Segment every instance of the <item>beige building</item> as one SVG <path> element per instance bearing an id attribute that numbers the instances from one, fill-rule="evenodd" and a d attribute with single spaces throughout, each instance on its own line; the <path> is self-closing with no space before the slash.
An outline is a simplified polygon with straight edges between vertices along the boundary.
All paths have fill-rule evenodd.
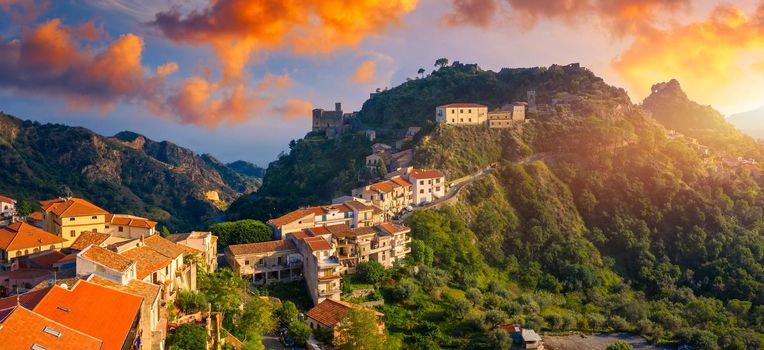
<path id="1" fill-rule="evenodd" d="M 336 249 L 336 254 L 342 264 L 344 273 L 355 273 L 355 269 L 360 262 L 377 261 L 388 269 L 397 262 L 401 262 L 410 251 L 409 243 L 411 239 L 408 235 L 410 229 L 404 226 L 390 223 L 385 223 L 377 226 L 343 230 L 332 233 L 332 242 Z"/>
<path id="2" fill-rule="evenodd" d="M 398 213 L 404 208 L 412 203 L 412 183 L 397 175 L 396 177 L 369 185 L 357 188 L 352 190 L 352 196 L 363 200 L 370 201 L 373 205 L 382 209 L 385 219 L 389 220 L 394 215 Z"/>
<path id="3" fill-rule="evenodd" d="M 235 271 L 242 275 L 251 275 L 253 284 L 267 284 L 277 282 L 285 282 L 303 279 L 303 267 L 302 258 L 293 240 L 278 240 L 272 241 L 248 244 L 229 245 L 225 250 L 225 256 L 229 266 Z"/>
<path id="4" fill-rule="evenodd" d="M 335 256 L 335 249 L 329 241 L 322 237 L 307 237 L 300 239 L 291 236 L 287 238 L 293 240 L 303 258 L 303 265 L 305 280 L 311 297 L 315 305 L 327 299 L 340 300 L 341 291 L 340 287 L 341 271 L 342 267 L 337 256 Z"/>
<path id="5" fill-rule="evenodd" d="M 488 110 L 487 106 L 471 103 L 454 103 L 446 105 L 438 106 L 436 109 L 436 122 L 449 124 L 450 125 L 481 125 L 486 123 L 487 119 Z"/>
<path id="6" fill-rule="evenodd" d="M 408 173 L 409 182 L 411 182 L 413 186 L 413 191 L 412 195 L 413 203 L 418 205 L 431 202 L 444 196 L 447 189 L 447 185 L 445 179 L 445 175 L 438 170 L 430 169 L 423 170 L 419 169 L 415 169 Z"/>
<path id="7" fill-rule="evenodd" d="M 351 226 L 368 224 L 369 218 L 373 223 L 382 219 L 374 216 L 380 214 L 365 205 L 345 202 L 343 203 L 320 206 L 302 208 L 286 214 L 280 217 L 267 221 L 267 224 L 273 228 L 276 238 L 283 239 L 286 234 L 301 231 L 308 228 L 333 225 L 344 224 Z"/>
<path id="8" fill-rule="evenodd" d="M 190 233 L 172 234 L 165 239 L 173 242 L 196 250 L 200 252 L 208 270 L 209 271 L 216 271 L 218 266 L 217 257 L 218 253 L 218 249 L 217 245 L 218 237 L 211 234 L 211 232 L 200 232 L 194 231 Z"/>
<path id="9" fill-rule="evenodd" d="M 17 222 L 4 227 L 0 228 L 0 263 L 7 265 L 14 259 L 44 251 L 62 249 L 65 243 L 64 239 L 35 227 L 24 222 Z"/>
<path id="10" fill-rule="evenodd" d="M 505 105 L 498 111 L 488 113 L 488 122 L 489 128 L 508 128 L 523 122 L 525 121 L 525 112 L 528 105 L 524 102 L 518 102 Z"/>
<path id="11" fill-rule="evenodd" d="M 51 200 L 41 201 L 40 204 L 43 211 L 43 216 L 44 228 L 46 231 L 59 236 L 66 240 L 65 247 L 69 247 L 83 231 L 94 232 L 105 232 L 105 226 L 107 211 L 93 204 L 86 200 L 78 198 L 59 198 Z"/>
<path id="12" fill-rule="evenodd" d="M 105 217 L 105 232 L 113 236 L 130 239 L 134 239 L 151 236 L 156 234 L 156 229 L 157 222 L 149 220 L 145 218 L 123 214 L 107 214 Z"/>

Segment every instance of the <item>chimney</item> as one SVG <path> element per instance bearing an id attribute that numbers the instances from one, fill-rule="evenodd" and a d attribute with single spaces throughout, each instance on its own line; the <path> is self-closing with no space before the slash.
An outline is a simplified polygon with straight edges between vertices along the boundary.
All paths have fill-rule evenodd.
<path id="1" fill-rule="evenodd" d="M 141 246 L 144 245 L 144 238 L 145 238 L 143 234 L 142 234 L 140 238 L 140 244 Z"/>
<path id="2" fill-rule="evenodd" d="M 340 112 L 342 111 L 342 106 L 341 102 L 336 102 L 335 105 L 335 111 Z"/>

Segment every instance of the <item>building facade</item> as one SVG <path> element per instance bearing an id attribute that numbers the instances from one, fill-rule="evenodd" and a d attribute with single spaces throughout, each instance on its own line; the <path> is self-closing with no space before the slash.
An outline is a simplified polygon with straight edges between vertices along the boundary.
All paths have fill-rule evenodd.
<path id="1" fill-rule="evenodd" d="M 44 230 L 59 236 L 66 240 L 65 247 L 69 247 L 77 238 L 81 232 L 87 231 L 92 232 L 105 232 L 105 226 L 107 211 L 83 199 L 77 198 L 60 198 L 51 200 L 41 201 L 40 204 L 43 211 Z"/>
<path id="2" fill-rule="evenodd" d="M 451 125 L 481 125 L 486 123 L 488 111 L 487 106 L 471 103 L 453 103 L 436 107 L 436 122 L 445 123 Z"/>

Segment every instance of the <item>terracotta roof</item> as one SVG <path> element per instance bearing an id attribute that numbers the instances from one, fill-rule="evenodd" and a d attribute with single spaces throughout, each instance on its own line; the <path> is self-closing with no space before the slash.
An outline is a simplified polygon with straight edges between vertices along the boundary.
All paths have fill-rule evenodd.
<path id="1" fill-rule="evenodd" d="M 43 217 L 42 212 L 36 211 L 34 212 L 33 212 L 28 215 L 27 214 L 27 219 L 38 221 L 42 221 L 43 219 Z"/>
<path id="2" fill-rule="evenodd" d="M 449 104 L 438 106 L 438 108 L 451 108 L 470 107 L 487 108 L 487 106 L 479 104 L 473 103 L 453 103 Z"/>
<path id="3" fill-rule="evenodd" d="M 89 260 L 120 272 L 125 272 L 134 262 L 128 258 L 122 256 L 116 253 L 101 247 L 93 245 L 83 251 L 78 255 Z"/>
<path id="4" fill-rule="evenodd" d="M 267 223 L 273 226 L 279 227 L 293 222 L 310 215 L 314 215 L 312 211 L 308 209 L 299 209 L 273 219 L 269 220 L 268 219 Z M 311 216 L 311 220 L 313 219 Z"/>
<path id="5" fill-rule="evenodd" d="M 14 203 L 17 202 L 13 199 L 12 198 L 0 195 L 0 202 L 9 203 Z"/>
<path id="6" fill-rule="evenodd" d="M 181 233 L 171 234 L 164 238 L 170 241 L 175 243 L 179 243 L 191 239 L 202 239 L 208 237 L 206 236 L 211 236 L 211 239 L 217 239 L 211 232 L 193 231 L 189 233 Z"/>
<path id="7" fill-rule="evenodd" d="M 412 230 L 411 229 L 405 226 L 391 223 L 390 222 L 386 222 L 379 225 L 377 226 L 379 227 L 383 230 L 391 234 L 394 234 L 404 232 L 409 232 Z"/>
<path id="8" fill-rule="evenodd" d="M 167 257 L 174 259 L 181 255 L 185 253 L 190 253 L 190 250 L 180 245 L 174 243 L 157 235 L 153 235 L 144 239 L 144 244 L 150 248 L 154 250 Z"/>
<path id="9" fill-rule="evenodd" d="M 315 235 L 309 230 L 311 229 L 305 229 L 305 230 L 294 232 L 287 234 L 287 236 L 292 235 L 295 239 L 300 240 L 308 237 L 312 237 Z"/>
<path id="10" fill-rule="evenodd" d="M 391 181 L 386 180 L 384 181 L 379 182 L 369 185 L 370 188 L 380 192 L 387 193 L 391 193 L 394 189 L 394 188 L 398 186 L 397 184 Z"/>
<path id="11" fill-rule="evenodd" d="M 429 179 L 436 178 L 445 177 L 444 174 L 437 170 L 432 169 L 424 170 L 419 169 L 417 170 L 413 170 L 409 175 L 414 178 L 417 179 Z"/>
<path id="12" fill-rule="evenodd" d="M 58 286 L 54 286 L 37 305 L 33 311 L 64 325 L 103 340 L 103 350 L 118 350 L 122 348 L 125 341 L 140 310 L 142 298 L 137 296 L 121 292 L 82 280 L 79 280 L 71 290 Z"/>
<path id="13" fill-rule="evenodd" d="M 18 303 L 24 307 L 31 309 L 42 299 L 51 287 L 47 287 L 37 290 L 29 291 L 18 296 Z M 0 310 L 3 310 L 17 306 L 17 296 L 14 295 L 0 299 Z"/>
<path id="14" fill-rule="evenodd" d="M 276 241 L 271 241 L 247 244 L 229 245 L 228 248 L 234 255 L 253 254 L 257 254 L 281 251 L 296 250 L 294 243 L 290 240 L 274 240 Z"/>
<path id="15" fill-rule="evenodd" d="M 373 227 L 360 227 L 354 229 L 343 232 L 334 233 L 334 236 L 339 238 L 350 237 L 355 237 L 372 234 L 376 234 L 377 230 Z"/>
<path id="16" fill-rule="evenodd" d="M 146 246 L 141 246 L 143 247 L 134 248 L 121 253 L 122 256 L 127 258 L 136 262 L 136 272 L 137 278 L 141 280 L 150 275 L 154 272 L 164 268 L 172 263 L 172 259 L 163 255 L 156 251 Z"/>
<path id="17" fill-rule="evenodd" d="M 161 290 L 161 286 L 134 279 L 130 281 L 127 285 L 121 285 L 123 284 L 113 282 L 95 275 L 91 275 L 87 280 L 89 282 L 122 292 L 139 296 L 143 298 L 144 302 L 151 304 L 158 298 Z"/>
<path id="18" fill-rule="evenodd" d="M 106 241 L 110 236 L 109 234 L 105 233 L 92 232 L 88 231 L 83 231 L 78 238 L 74 241 L 70 247 L 71 249 L 80 251 L 86 248 L 91 245 L 100 245 Z"/>
<path id="19" fill-rule="evenodd" d="M 52 234 L 24 222 L 16 222 L 0 229 L 0 249 L 7 251 L 12 250 L 23 249 L 62 243 L 67 241 L 63 238 Z"/>
<path id="20" fill-rule="evenodd" d="M 372 311 L 376 316 L 381 317 L 385 314 L 372 310 L 364 308 L 362 306 L 349 303 L 342 301 L 338 301 L 330 299 L 326 299 L 320 303 L 306 313 L 307 316 L 315 320 L 328 328 L 332 328 L 339 322 L 345 318 L 353 308 L 355 308 Z"/>
<path id="21" fill-rule="evenodd" d="M 348 201 L 343 204 L 348 205 L 346 206 L 350 207 L 359 211 L 364 211 L 373 210 L 373 206 L 365 204 L 365 203 L 355 200 L 351 200 L 353 201 Z"/>
<path id="22" fill-rule="evenodd" d="M 409 187 L 413 185 L 410 182 L 403 178 L 399 176 L 396 176 L 389 180 L 400 186 L 405 187 Z"/>
<path id="23" fill-rule="evenodd" d="M 53 264 L 57 262 L 67 256 L 67 255 L 59 251 L 53 250 L 49 250 L 29 257 L 29 260 L 34 263 L 34 264 L 47 269 L 53 269 Z"/>
<path id="24" fill-rule="evenodd" d="M 116 214 L 107 214 L 105 220 L 107 224 L 111 224 L 125 226 L 140 228 L 152 228 L 156 226 L 157 222 L 149 220 L 145 218 L 128 215 Z"/>
<path id="25" fill-rule="evenodd" d="M 41 201 L 40 204 L 44 211 L 53 213 L 60 217 L 84 216 L 93 215 L 101 215 L 108 214 L 108 212 L 86 200 L 79 198 L 59 198 L 51 200 Z"/>
<path id="26" fill-rule="evenodd" d="M 343 224 L 327 225 L 319 226 L 311 228 L 305 229 L 305 231 L 311 232 L 312 236 L 318 236 L 322 235 L 339 233 L 341 232 L 350 231 L 351 229 L 349 225 L 345 223 L 341 223 Z"/>
<path id="27" fill-rule="evenodd" d="M 321 237 L 309 237 L 302 240 L 310 247 L 312 251 L 329 250 L 333 249 L 331 245 L 328 241 Z"/>
<path id="28" fill-rule="evenodd" d="M 328 214 L 335 211 L 338 212 L 352 212 L 351 208 L 343 204 L 330 204 L 332 205 L 317 206 L 305 208 L 311 211 L 317 216 Z"/>
<path id="29" fill-rule="evenodd" d="M 103 342 L 96 338 L 61 324 L 23 307 L 16 307 L 0 325 L 0 339 L 3 349 L 15 350 L 28 349 L 83 350 L 100 350 Z"/>

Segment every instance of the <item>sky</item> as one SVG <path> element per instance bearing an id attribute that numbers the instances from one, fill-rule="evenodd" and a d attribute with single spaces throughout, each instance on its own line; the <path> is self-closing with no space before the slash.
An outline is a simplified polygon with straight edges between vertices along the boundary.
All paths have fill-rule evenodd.
<path id="1" fill-rule="evenodd" d="M 416 78 L 419 67 L 431 71 L 436 58 L 478 64 L 484 69 L 498 70 L 504 67 L 529 67 L 580 62 L 611 84 L 625 88 L 636 103 L 648 95 L 652 84 L 677 78 L 690 97 L 727 115 L 752 110 L 764 104 L 764 0 L 733 1 L 675 0 L 185 0 L 0 0 L 0 111 L 25 119 L 86 127 L 107 136 L 129 129 L 155 140 L 167 140 L 228 162 L 241 159 L 265 166 L 286 149 L 290 140 L 302 137 L 310 128 L 310 111 L 314 108 L 333 108 L 335 102 L 342 102 L 345 111 L 357 110 L 375 89 L 395 86 L 409 78 Z"/>

